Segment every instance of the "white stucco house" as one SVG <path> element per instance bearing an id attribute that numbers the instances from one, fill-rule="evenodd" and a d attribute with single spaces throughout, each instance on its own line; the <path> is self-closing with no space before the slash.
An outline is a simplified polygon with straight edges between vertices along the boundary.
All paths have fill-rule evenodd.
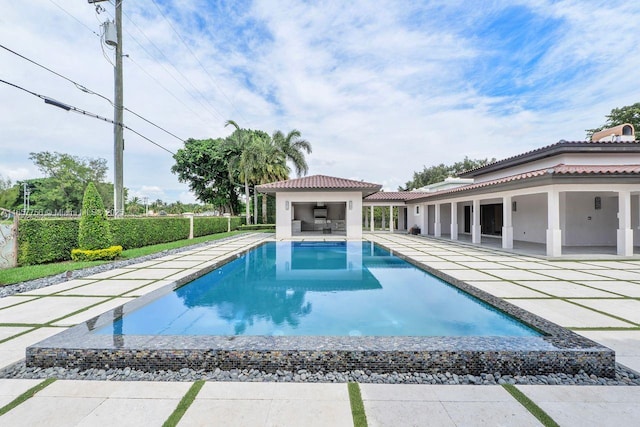
<path id="1" fill-rule="evenodd" d="M 632 256 L 635 250 L 640 254 L 640 143 L 636 141 L 633 126 L 626 124 L 594 134 L 591 141 L 563 141 L 467 171 L 452 179 L 411 192 L 379 192 L 380 185 L 323 176 L 310 177 L 259 186 L 258 191 L 275 194 L 277 202 L 276 238 L 288 238 L 299 232 L 326 230 L 326 224 L 315 225 L 316 215 L 321 217 L 325 206 L 327 219 L 345 221 L 347 238 L 361 239 L 363 229 L 374 231 L 372 220 L 375 207 L 384 207 L 387 218 L 391 218 L 396 210 L 397 220 L 388 222 L 388 231 L 404 231 L 414 227 L 423 235 L 502 247 L 506 249 L 536 247 L 548 256 L 559 257 L 566 253 L 596 253 Z M 341 232 L 341 222 L 331 226 L 331 232 Z"/>
<path id="2" fill-rule="evenodd" d="M 302 234 L 329 234 L 346 236 L 347 239 L 362 239 L 362 203 L 364 198 L 369 195 L 380 191 L 381 185 L 365 182 L 321 175 L 314 175 L 305 177 L 265 184 L 257 186 L 257 191 L 275 196 L 276 202 L 276 239 L 285 239 Z"/>

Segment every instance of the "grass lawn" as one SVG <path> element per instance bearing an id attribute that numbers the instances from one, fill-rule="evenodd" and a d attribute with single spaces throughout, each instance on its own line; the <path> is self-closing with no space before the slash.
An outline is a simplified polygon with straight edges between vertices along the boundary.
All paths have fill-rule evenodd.
<path id="1" fill-rule="evenodd" d="M 41 278 L 66 272 L 107 263 L 111 261 L 102 261 L 80 262 L 67 261 L 63 262 L 38 265 L 32 265 L 0 270 L 0 286 Z M 118 259 L 131 259 L 164 251 L 220 239 L 227 237 L 245 233 L 245 231 L 232 231 L 218 234 L 183 240 L 138 248 L 123 251 L 122 256 Z"/>

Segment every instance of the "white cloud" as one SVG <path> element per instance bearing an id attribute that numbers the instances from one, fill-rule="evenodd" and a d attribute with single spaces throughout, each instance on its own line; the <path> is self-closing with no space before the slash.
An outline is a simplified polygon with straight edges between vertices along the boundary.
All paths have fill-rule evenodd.
<path id="1" fill-rule="evenodd" d="M 472 8 L 463 2 L 306 2 L 294 0 L 216 3 L 200 0 L 176 0 L 161 3 L 164 11 L 196 56 L 197 60 L 149 0 L 125 3 L 125 62 L 125 105 L 183 138 L 221 137 L 231 133 L 223 124 L 226 119 L 269 131 L 299 129 L 315 149 L 308 159 L 311 173 L 351 177 L 379 183 L 393 191 L 424 166 L 458 161 L 464 158 L 506 157 L 560 140 L 585 138 L 584 129 L 602 124 L 609 109 L 638 102 L 637 78 L 633 72 L 640 64 L 634 28 L 640 17 L 640 4 L 627 1 L 531 0 L 518 2 L 540 22 L 559 22 L 551 44 L 530 67 L 509 69 L 509 62 L 487 66 L 486 58 L 496 54 L 508 59 L 511 53 L 524 61 L 541 47 L 544 36 L 519 52 L 500 51 L 501 46 L 483 38 L 485 23 L 516 3 L 500 1 Z M 0 84 L 0 174 L 21 180 L 37 172 L 28 158 L 30 152 L 47 150 L 107 159 L 112 164 L 113 131 L 110 124 L 47 106 L 40 99 Z M 48 1 L 7 3 L 0 18 L 0 42 L 111 98 L 114 72 L 102 55 L 98 38 Z M 187 188 L 171 173 L 172 155 L 127 131 L 125 138 L 125 184 L 131 194 L 169 201 L 193 199 Z M 113 114 L 111 105 L 1 49 L 2 79 L 109 118 Z M 179 149 L 182 142 L 127 113 L 126 123 L 171 151 Z M 106 13 L 96 17 L 90 4 L 55 1 L 96 32 Z M 496 84 L 505 85 L 504 93 L 486 91 Z M 495 81 L 498 71 L 505 81 Z"/>

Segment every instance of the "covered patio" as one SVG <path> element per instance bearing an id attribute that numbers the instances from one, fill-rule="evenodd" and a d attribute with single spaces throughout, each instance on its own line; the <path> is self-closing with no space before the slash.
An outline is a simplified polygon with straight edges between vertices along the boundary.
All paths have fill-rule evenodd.
<path id="1" fill-rule="evenodd" d="M 276 196 L 276 238 L 280 240 L 295 237 L 302 237 L 339 236 L 354 240 L 362 238 L 362 199 L 381 190 L 381 185 L 359 181 L 321 175 L 314 175 L 306 177 L 260 185 L 256 187 L 259 192 Z"/>

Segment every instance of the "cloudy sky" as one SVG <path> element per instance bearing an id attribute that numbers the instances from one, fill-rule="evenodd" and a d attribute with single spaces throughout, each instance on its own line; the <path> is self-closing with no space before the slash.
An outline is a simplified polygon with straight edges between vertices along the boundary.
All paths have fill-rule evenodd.
<path id="1" fill-rule="evenodd" d="M 640 101 L 640 54 L 637 25 L 640 20 L 640 2 L 625 0 L 385 1 L 207 0 L 123 0 L 125 106 L 183 139 L 224 137 L 230 133 L 223 122 L 231 118 L 242 126 L 269 131 L 298 129 L 313 146 L 309 172 L 380 183 L 388 190 L 395 190 L 425 166 L 471 158 L 503 158 L 562 140 L 584 140 L 586 129 L 602 125 L 611 109 Z M 113 17 L 114 5 L 103 1 L 100 14 L 85 0 L 4 1 L 0 18 L 0 44 L 106 96 L 113 97 L 113 51 L 101 48 L 100 23 Z M 83 157 L 103 157 L 113 166 L 113 127 L 107 123 L 47 105 L 39 98 L 0 83 L 0 174 L 15 181 L 40 176 L 29 158 L 29 152 L 56 151 Z M 124 180 L 132 195 L 191 202 L 194 198 L 170 171 L 172 155 L 132 133 L 125 132 Z M 0 48 L 0 79 L 105 117 L 113 117 L 113 108 L 102 98 L 82 92 L 72 84 Z M 125 123 L 171 152 L 181 148 L 182 142 L 127 112 Z"/>

